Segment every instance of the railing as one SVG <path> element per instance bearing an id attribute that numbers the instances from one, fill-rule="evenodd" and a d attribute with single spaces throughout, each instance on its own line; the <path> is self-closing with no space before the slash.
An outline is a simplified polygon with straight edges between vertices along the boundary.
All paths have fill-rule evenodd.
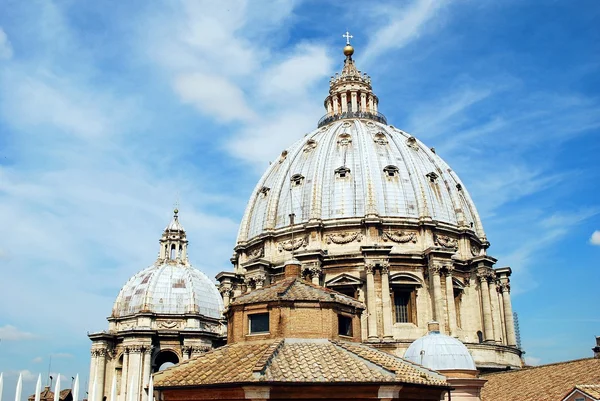
<path id="1" fill-rule="evenodd" d="M 382 114 L 378 112 L 355 112 L 349 111 L 344 113 L 332 114 L 327 114 L 320 119 L 318 123 L 318 128 L 331 123 L 338 120 L 344 119 L 355 118 L 368 119 L 376 121 L 387 125 L 387 121 L 386 117 Z"/>

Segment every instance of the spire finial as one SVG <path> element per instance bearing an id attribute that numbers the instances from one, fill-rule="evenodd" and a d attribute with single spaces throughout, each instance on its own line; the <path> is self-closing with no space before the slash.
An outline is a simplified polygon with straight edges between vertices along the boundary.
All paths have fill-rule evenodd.
<path id="1" fill-rule="evenodd" d="M 348 56 L 346 57 L 349 58 L 350 58 L 354 52 L 354 48 L 350 45 L 350 39 L 354 36 L 350 34 L 348 30 L 346 32 L 342 37 L 346 38 L 346 45 L 343 50 L 344 55 Z"/>
<path id="2" fill-rule="evenodd" d="M 350 45 L 350 39 L 354 37 L 348 32 L 350 31 L 345 31 L 347 32 L 343 35 L 342 35 L 345 39 L 346 37 L 346 44 L 349 45 Z"/>

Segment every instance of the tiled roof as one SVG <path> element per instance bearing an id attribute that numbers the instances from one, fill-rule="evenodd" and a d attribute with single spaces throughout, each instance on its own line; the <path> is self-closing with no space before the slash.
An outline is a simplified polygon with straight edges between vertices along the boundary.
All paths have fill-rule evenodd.
<path id="1" fill-rule="evenodd" d="M 488 380 L 482 391 L 481 401 L 555 401 L 561 399 L 579 383 L 600 384 L 600 359 L 589 358 L 527 368 L 519 370 L 484 375 L 483 378 Z"/>
<path id="2" fill-rule="evenodd" d="M 316 285 L 300 278 L 291 277 L 280 281 L 268 286 L 253 290 L 251 292 L 238 296 L 230 305 L 248 304 L 283 300 L 302 301 L 336 302 L 359 308 L 365 309 L 364 304 L 348 296 L 321 286 Z"/>
<path id="3" fill-rule="evenodd" d="M 41 401 L 48 400 L 53 400 L 54 398 L 54 392 L 50 390 L 50 389 L 47 385 L 40 393 L 40 399 Z M 59 394 L 59 398 L 60 400 L 64 400 L 68 397 L 71 392 L 71 389 L 62 389 Z M 35 394 L 30 395 L 27 400 L 34 400 L 35 398 Z"/>
<path id="4" fill-rule="evenodd" d="M 595 399 L 600 399 L 600 384 L 588 385 L 590 384 L 586 385 L 576 385 L 575 388 Z"/>
<path id="5" fill-rule="evenodd" d="M 307 383 L 322 382 L 326 383 L 347 382 L 363 383 L 368 382 L 395 382 L 437 386 L 447 386 L 445 376 L 366 345 L 332 341 L 324 339 L 279 339 L 276 340 L 236 343 L 213 350 L 196 358 L 185 361 L 178 365 L 155 374 L 154 379 L 155 387 L 186 386 L 267 382 L 298 383 Z"/>

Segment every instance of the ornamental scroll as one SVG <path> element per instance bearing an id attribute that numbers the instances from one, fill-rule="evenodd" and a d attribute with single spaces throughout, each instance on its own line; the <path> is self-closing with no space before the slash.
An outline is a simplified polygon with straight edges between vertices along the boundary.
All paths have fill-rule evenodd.
<path id="1" fill-rule="evenodd" d="M 307 237 L 303 237 L 298 239 L 285 241 L 278 244 L 278 248 L 279 252 L 288 251 L 294 251 L 304 246 L 305 248 L 308 244 Z"/>
<path id="2" fill-rule="evenodd" d="M 390 240 L 397 243 L 406 243 L 410 242 L 415 243 L 417 242 L 417 238 L 416 233 L 412 232 L 396 231 L 397 232 L 385 231 L 383 233 L 383 240 L 386 241 Z"/>
<path id="3" fill-rule="evenodd" d="M 257 259 L 264 256 L 264 249 L 262 246 L 258 246 L 260 247 L 257 247 L 248 251 L 247 256 L 249 260 L 252 260 Z"/>
<path id="4" fill-rule="evenodd" d="M 326 240 L 327 244 L 333 243 L 338 244 L 346 244 L 355 241 L 362 241 L 362 234 L 359 232 L 350 232 L 348 233 L 344 233 L 330 234 L 326 235 Z"/>
<path id="5" fill-rule="evenodd" d="M 444 248 L 451 249 L 457 249 L 458 245 L 458 241 L 457 240 L 447 236 L 434 234 L 434 242 L 435 244 Z"/>

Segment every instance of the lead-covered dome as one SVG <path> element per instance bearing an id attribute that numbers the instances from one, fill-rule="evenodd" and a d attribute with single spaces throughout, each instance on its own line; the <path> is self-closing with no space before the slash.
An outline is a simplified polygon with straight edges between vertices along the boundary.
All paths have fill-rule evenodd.
<path id="1" fill-rule="evenodd" d="M 475 363 L 467 347 L 458 339 L 440 333 L 439 326 L 435 321 L 430 324 L 431 329 L 428 334 L 417 339 L 409 346 L 404 355 L 404 359 L 416 363 L 433 370 L 443 371 L 444 370 L 469 370 L 473 371 L 477 370 Z"/>
<path id="2" fill-rule="evenodd" d="M 295 214 L 295 225 L 314 220 L 340 219 L 370 216 L 401 218 L 416 221 L 430 220 L 472 230 L 483 240 L 485 235 L 475 206 L 462 182 L 456 174 L 434 151 L 406 132 L 372 119 L 353 118 L 334 121 L 308 134 L 282 153 L 278 160 L 272 163 L 257 185 L 250 199 L 239 231 L 238 242 L 246 241 L 264 232 L 290 225 L 290 214 Z"/>
<path id="3" fill-rule="evenodd" d="M 151 313 L 163 315 L 174 315 L 193 314 L 218 319 L 222 316 L 223 304 L 222 299 L 214 283 L 202 272 L 191 265 L 187 257 L 187 244 L 186 233 L 178 218 L 178 212 L 176 209 L 173 219 L 166 228 L 160 241 L 160 250 L 159 257 L 153 265 L 139 272 L 128 280 L 118 295 L 113 308 L 112 317 L 119 318 L 135 315 L 139 313 Z"/>

